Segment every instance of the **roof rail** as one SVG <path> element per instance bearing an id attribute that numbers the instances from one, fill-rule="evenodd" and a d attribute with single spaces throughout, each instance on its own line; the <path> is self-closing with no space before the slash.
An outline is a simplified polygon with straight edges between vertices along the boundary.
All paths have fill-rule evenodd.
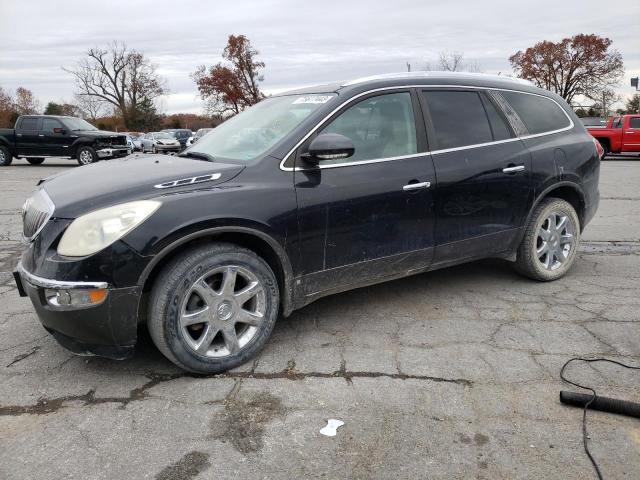
<path id="1" fill-rule="evenodd" d="M 354 85 L 370 81 L 381 80 L 385 80 L 409 78 L 443 78 L 441 77 L 464 79 L 464 78 L 475 79 L 487 79 L 501 81 L 508 83 L 517 83 L 532 86 L 536 86 L 530 81 L 525 79 L 500 75 L 479 73 L 465 72 L 435 71 L 418 71 L 414 72 L 401 72 L 376 75 L 354 79 L 342 84 L 342 87 Z"/>

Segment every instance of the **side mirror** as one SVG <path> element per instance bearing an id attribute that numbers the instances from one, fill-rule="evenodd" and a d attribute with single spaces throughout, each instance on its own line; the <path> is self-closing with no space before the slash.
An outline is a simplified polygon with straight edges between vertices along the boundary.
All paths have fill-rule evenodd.
<path id="1" fill-rule="evenodd" d="M 67 133 L 65 129 L 63 128 L 57 127 L 53 129 L 53 133 L 58 134 L 65 134 Z"/>
<path id="2" fill-rule="evenodd" d="M 342 159 L 350 157 L 355 153 L 355 148 L 351 140 L 347 137 L 339 134 L 331 133 L 325 133 L 317 136 L 310 144 L 308 148 L 308 152 L 301 156 L 307 163 L 317 164 L 323 160 L 329 160 Z"/>

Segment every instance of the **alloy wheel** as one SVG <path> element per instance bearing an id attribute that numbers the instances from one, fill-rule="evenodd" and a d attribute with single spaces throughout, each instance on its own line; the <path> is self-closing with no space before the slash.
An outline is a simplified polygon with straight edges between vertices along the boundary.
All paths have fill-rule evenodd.
<path id="1" fill-rule="evenodd" d="M 570 216 L 561 214 L 553 211 L 543 222 L 540 226 L 538 230 L 535 249 L 538 261 L 548 270 L 555 270 L 561 267 L 568 259 L 576 243 L 575 227 Z"/>
<path id="2" fill-rule="evenodd" d="M 80 163 L 84 165 L 87 165 L 93 162 L 93 157 L 91 153 L 87 150 L 83 150 L 80 154 L 79 157 Z"/>
<path id="3" fill-rule="evenodd" d="M 266 299 L 265 290 L 257 276 L 247 269 L 239 266 L 229 265 L 211 270 L 194 282 L 183 299 L 180 318 L 180 329 L 187 344 L 191 349 L 200 355 L 211 357 L 226 357 L 235 354 L 252 340 L 258 331 L 258 327 L 264 319 L 266 311 Z"/>

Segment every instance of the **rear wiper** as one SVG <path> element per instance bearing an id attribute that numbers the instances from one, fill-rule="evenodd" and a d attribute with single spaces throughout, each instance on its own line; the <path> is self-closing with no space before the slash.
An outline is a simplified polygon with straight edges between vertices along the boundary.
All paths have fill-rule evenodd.
<path id="1" fill-rule="evenodd" d="M 216 159 L 212 156 L 208 154 L 201 152 L 195 152 L 189 151 L 179 154 L 178 156 L 182 157 L 195 158 L 205 160 L 212 162 Z"/>

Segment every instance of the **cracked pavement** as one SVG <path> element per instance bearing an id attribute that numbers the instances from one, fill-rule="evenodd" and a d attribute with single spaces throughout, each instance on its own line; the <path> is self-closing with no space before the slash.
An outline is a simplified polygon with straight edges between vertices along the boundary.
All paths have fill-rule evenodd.
<path id="1" fill-rule="evenodd" d="M 21 160 L 0 171 L 0 189 L 4 200 L 0 213 L 0 478 L 164 479 L 221 478 L 407 478 L 478 479 L 549 478 L 576 479 L 597 478 L 582 448 L 581 410 L 559 404 L 559 389 L 572 390 L 558 379 L 561 365 L 572 356 L 601 356 L 640 366 L 640 161 L 613 160 L 602 163 L 600 210 L 585 232 L 579 257 L 568 277 L 552 283 L 537 283 L 517 276 L 505 261 L 484 261 L 425 274 L 325 298 L 279 321 L 264 351 L 254 362 L 216 377 L 198 377 L 179 371 L 157 351 L 143 328 L 135 358 L 121 362 L 72 355 L 60 347 L 41 327 L 27 299 L 19 298 L 10 273 L 20 255 L 20 206 L 39 178 L 73 167 L 73 162 L 49 160 L 37 168 Z M 640 420 L 598 412 L 588 412 L 589 445 L 606 478 L 640 478 Z M 573 380 L 594 386 L 600 395 L 640 402 L 640 373 L 609 365 L 571 365 L 566 374 Z M 345 421 L 335 437 L 324 437 L 318 433 L 330 417 Z"/>

